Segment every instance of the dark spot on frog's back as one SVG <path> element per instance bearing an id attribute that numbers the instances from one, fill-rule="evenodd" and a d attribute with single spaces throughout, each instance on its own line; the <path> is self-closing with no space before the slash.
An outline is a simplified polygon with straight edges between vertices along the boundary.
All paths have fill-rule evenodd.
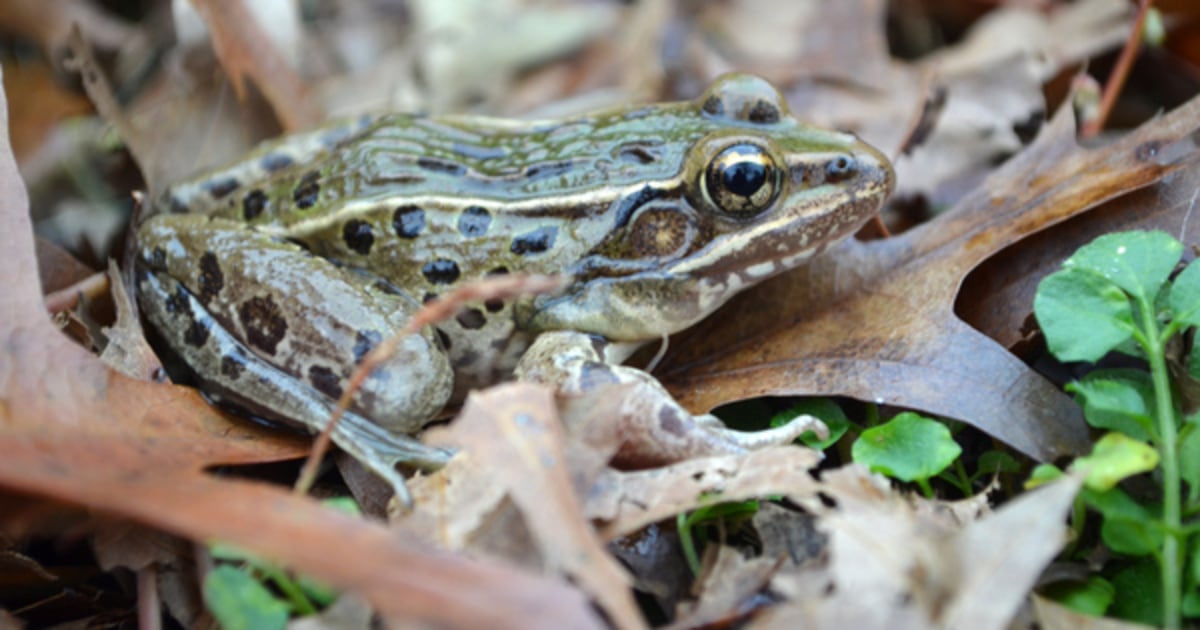
<path id="1" fill-rule="evenodd" d="M 468 206 L 462 213 L 459 218 L 458 225 L 458 230 L 463 236 L 470 237 L 477 237 L 482 236 L 487 233 L 492 221 L 491 213 L 486 209 L 480 206 Z"/>
<path id="2" fill-rule="evenodd" d="M 480 309 L 476 308 L 464 308 L 459 311 L 456 316 L 456 320 L 464 329 L 473 330 L 481 329 L 486 324 L 486 317 Z"/>
<path id="3" fill-rule="evenodd" d="M 201 257 L 199 263 L 200 273 L 198 278 L 199 290 L 199 299 L 206 303 L 212 301 L 222 290 L 224 282 L 223 274 L 218 260 L 214 252 L 206 251 Z"/>
<path id="4" fill-rule="evenodd" d="M 441 173 L 453 176 L 461 176 L 465 174 L 468 169 L 457 163 L 440 159 L 428 157 L 421 157 L 416 161 L 419 168 L 433 172 Z"/>
<path id="5" fill-rule="evenodd" d="M 460 274 L 459 266 L 454 261 L 445 259 L 438 259 L 425 264 L 422 268 L 422 272 L 424 276 L 430 283 L 437 284 L 452 284 L 459 278 Z"/>
<path id="6" fill-rule="evenodd" d="M 310 171 L 303 176 L 299 181 L 293 193 L 293 199 L 297 207 L 303 209 L 309 208 L 316 204 L 319 196 L 320 188 L 319 179 L 321 174 L 316 171 Z"/>
<path id="7" fill-rule="evenodd" d="M 334 399 L 340 398 L 343 391 L 340 385 L 340 379 L 332 370 L 327 367 L 314 365 L 309 368 L 308 374 L 309 380 L 313 387 L 322 393 Z"/>
<path id="8" fill-rule="evenodd" d="M 240 183 L 237 179 L 230 177 L 224 177 L 208 181 L 203 186 L 206 191 L 215 199 L 221 199 L 228 195 L 239 187 Z"/>
<path id="9" fill-rule="evenodd" d="M 243 198 L 242 204 L 244 220 L 250 221 L 260 216 L 265 209 L 268 201 L 266 194 L 260 189 L 255 189 L 248 192 Z"/>
<path id="10" fill-rule="evenodd" d="M 190 319 L 192 318 L 190 296 L 184 287 L 180 284 L 175 291 L 170 294 L 164 302 L 164 306 L 167 313 L 176 314 L 180 314 Z"/>
<path id="11" fill-rule="evenodd" d="M 235 355 L 224 355 L 221 360 L 221 364 L 220 368 L 221 374 L 230 380 L 237 380 L 245 370 L 246 364 L 243 357 Z"/>
<path id="12" fill-rule="evenodd" d="M 545 226 L 515 237 L 512 242 L 511 247 L 512 253 L 520 255 L 542 253 L 552 248 L 557 234 L 557 226 Z"/>
<path id="13" fill-rule="evenodd" d="M 504 304 L 503 300 L 496 298 L 485 300 L 484 305 L 487 311 L 492 313 L 496 313 L 504 309 Z"/>
<path id="14" fill-rule="evenodd" d="M 189 345 L 198 348 L 204 345 L 208 339 L 210 334 L 210 322 L 207 320 L 199 320 L 197 319 L 192 321 L 182 340 Z"/>
<path id="15" fill-rule="evenodd" d="M 365 256 L 369 254 L 373 246 L 375 239 L 372 226 L 368 222 L 358 219 L 354 219 L 346 222 L 343 227 L 343 240 L 350 249 L 361 255 Z"/>
<path id="16" fill-rule="evenodd" d="M 279 342 L 283 339 L 287 331 L 287 324 L 278 305 L 270 295 L 251 297 L 239 306 L 238 315 L 248 343 L 270 355 L 274 355 Z"/>
<path id="17" fill-rule="evenodd" d="M 397 208 L 394 213 L 393 218 L 393 228 L 396 234 L 400 237 L 408 239 L 413 239 L 420 235 L 424 228 L 426 223 L 425 211 L 421 208 L 413 205 L 405 205 Z"/>

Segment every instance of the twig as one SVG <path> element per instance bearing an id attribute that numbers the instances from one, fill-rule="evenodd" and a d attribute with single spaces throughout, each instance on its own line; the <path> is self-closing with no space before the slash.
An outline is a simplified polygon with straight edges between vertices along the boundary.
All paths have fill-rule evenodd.
<path id="1" fill-rule="evenodd" d="M 1117 98 L 1126 81 L 1141 44 L 1143 30 L 1146 17 L 1153 4 L 1153 0 L 1139 0 L 1139 7 L 1132 31 L 1121 52 L 1104 88 L 1097 115 L 1083 124 L 1080 135 L 1084 138 L 1094 137 L 1101 131 L 1106 123 Z"/>

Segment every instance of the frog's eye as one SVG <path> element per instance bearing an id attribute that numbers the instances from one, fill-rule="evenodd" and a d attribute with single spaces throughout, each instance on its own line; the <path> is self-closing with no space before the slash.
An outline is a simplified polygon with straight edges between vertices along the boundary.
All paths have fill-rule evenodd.
<path id="1" fill-rule="evenodd" d="M 781 172 L 771 155 L 761 148 L 752 144 L 735 144 L 721 151 L 708 166 L 704 175 L 705 193 L 717 208 L 737 218 L 745 218 L 753 216 L 768 208 L 779 195 Z"/>

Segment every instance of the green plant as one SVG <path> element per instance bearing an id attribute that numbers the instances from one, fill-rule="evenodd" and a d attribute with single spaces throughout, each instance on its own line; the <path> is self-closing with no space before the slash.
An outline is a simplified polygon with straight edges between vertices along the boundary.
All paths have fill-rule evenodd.
<path id="1" fill-rule="evenodd" d="M 1192 262 L 1168 283 L 1184 247 L 1164 232 L 1135 231 L 1103 235 L 1079 250 L 1039 284 L 1033 307 L 1051 353 L 1061 361 L 1095 363 L 1112 351 L 1144 360 L 1148 369 L 1096 370 L 1067 387 L 1081 404 L 1088 424 L 1107 431 L 1088 456 L 1077 459 L 1071 466 L 1087 475 L 1078 503 L 1101 514 L 1100 540 L 1119 556 L 1108 576 L 1116 594 L 1108 612 L 1145 623 L 1179 627 L 1182 616 L 1200 616 L 1200 559 L 1197 555 L 1196 516 L 1200 511 L 1200 443 L 1195 430 L 1197 416 L 1184 417 L 1167 360 L 1168 343 L 1189 328 L 1200 325 L 1200 266 Z M 1136 500 L 1118 484 L 1123 480 L 1150 471 L 1161 495 Z M 1042 466 L 1034 472 L 1033 484 L 1058 475 L 1058 470 Z M 1084 510 L 1078 507 L 1073 526 L 1082 531 Z M 1181 493 L 1186 482 L 1188 493 L 1186 504 Z"/>
<path id="2" fill-rule="evenodd" d="M 701 565 L 698 549 L 704 541 L 700 536 L 706 525 L 722 523 L 729 519 L 738 520 L 751 517 L 758 511 L 759 502 L 755 500 L 737 502 L 719 503 L 697 509 L 689 513 L 681 513 L 676 515 L 676 527 L 684 557 L 693 575 L 700 575 Z"/>
<path id="3" fill-rule="evenodd" d="M 771 426 L 781 426 L 801 414 L 810 414 L 822 420 L 829 429 L 829 437 L 823 440 L 810 432 L 801 436 L 799 441 L 812 448 L 824 451 L 837 443 L 846 443 L 841 439 L 847 435 L 855 438 L 843 455 L 873 471 L 903 482 L 915 483 L 927 498 L 935 495 L 929 480 L 936 478 L 956 488 L 965 496 L 971 495 L 979 478 L 1000 474 L 1012 474 L 1021 470 L 1021 464 L 1007 452 L 992 449 L 978 455 L 975 473 L 968 473 L 960 456 L 962 451 L 952 435 L 964 425 L 952 422 L 936 420 L 911 412 L 900 413 L 885 423 L 879 423 L 877 406 L 867 406 L 868 426 L 864 427 L 852 422 L 832 400 L 819 398 L 804 400 L 771 418 Z"/>
<path id="4" fill-rule="evenodd" d="M 314 614 L 337 599 L 337 594 L 328 587 L 306 576 L 297 576 L 253 554 L 228 545 L 216 543 L 209 546 L 211 556 L 222 563 L 207 574 L 203 584 L 203 595 L 207 606 L 222 628 L 283 629 L 292 615 L 304 616 Z M 356 505 L 349 497 L 326 500 L 326 505 L 355 515 L 359 513 Z"/>
<path id="5" fill-rule="evenodd" d="M 959 458 L 963 450 L 954 440 L 948 427 L 937 421 L 912 412 L 904 412 L 894 417 L 886 423 L 866 429 L 852 445 L 851 453 L 854 461 L 867 466 L 872 470 L 903 481 L 916 483 L 927 498 L 934 495 L 929 479 L 940 474 Z"/>

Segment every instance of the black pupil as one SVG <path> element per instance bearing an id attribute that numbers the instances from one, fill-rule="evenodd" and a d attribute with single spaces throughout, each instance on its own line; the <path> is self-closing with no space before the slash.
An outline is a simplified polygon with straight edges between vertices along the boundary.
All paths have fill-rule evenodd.
<path id="1" fill-rule="evenodd" d="M 760 162 L 747 160 L 730 165 L 723 171 L 722 178 L 724 187 L 733 194 L 745 197 L 751 197 L 765 184 L 767 173 L 765 166 Z"/>

